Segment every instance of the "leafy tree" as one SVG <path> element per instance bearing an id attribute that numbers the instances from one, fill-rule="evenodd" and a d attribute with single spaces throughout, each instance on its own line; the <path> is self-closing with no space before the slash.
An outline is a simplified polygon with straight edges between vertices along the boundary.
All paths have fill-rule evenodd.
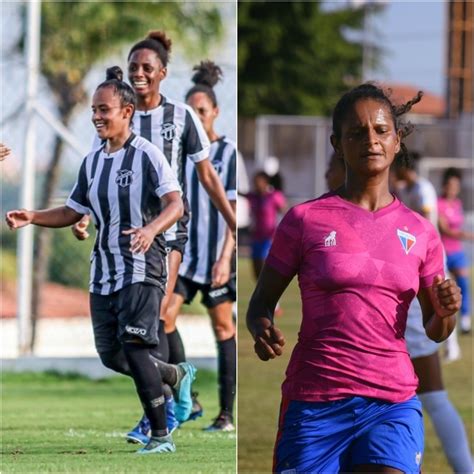
<path id="1" fill-rule="evenodd" d="M 64 125 L 68 126 L 76 106 L 83 103 L 87 99 L 84 84 L 84 79 L 95 64 L 102 59 L 120 51 L 125 46 L 143 38 L 149 30 L 163 29 L 176 41 L 183 43 L 191 55 L 217 41 L 222 35 L 222 25 L 219 11 L 215 5 L 207 3 L 157 2 L 123 2 L 77 1 L 75 2 L 43 2 L 41 10 L 41 70 L 56 98 L 60 119 Z M 46 278 L 50 249 L 51 232 L 44 228 L 38 228 L 35 237 L 34 270 L 32 312 L 32 337 L 30 348 L 34 347 L 36 322 L 38 315 L 40 288 Z M 52 195 L 58 183 L 63 143 L 59 136 L 55 143 L 52 159 L 48 167 L 39 208 L 50 207 Z"/>
<path id="2" fill-rule="evenodd" d="M 325 12 L 321 7 L 321 2 L 260 2 L 240 2 L 238 12 L 238 38 L 239 88 L 238 95 L 239 115 L 250 116 L 261 114 L 328 115 L 342 92 L 346 90 L 349 84 L 361 79 L 363 45 L 348 40 L 343 33 L 348 29 L 359 30 L 363 27 L 364 9 L 339 9 Z"/>

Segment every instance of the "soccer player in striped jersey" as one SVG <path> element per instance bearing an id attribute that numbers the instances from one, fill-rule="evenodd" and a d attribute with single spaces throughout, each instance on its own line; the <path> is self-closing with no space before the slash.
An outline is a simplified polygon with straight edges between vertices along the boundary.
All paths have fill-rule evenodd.
<path id="1" fill-rule="evenodd" d="M 99 136 L 105 143 L 88 154 L 81 165 L 76 183 L 64 206 L 40 211 L 16 210 L 7 213 L 6 222 L 12 230 L 31 224 L 54 228 L 72 225 L 91 213 L 98 232 L 91 259 L 90 304 L 96 347 L 104 366 L 132 377 L 151 426 L 151 437 L 147 445 L 138 452 L 142 454 L 172 452 L 176 449 L 167 427 L 163 391 L 163 381 L 175 388 L 178 406 L 188 416 L 192 405 L 189 393 L 195 370 L 189 363 L 173 366 L 156 360 L 152 352 L 157 343 L 156 315 L 165 291 L 166 276 L 164 232 L 182 216 L 183 208 L 180 186 L 165 157 L 155 146 L 131 132 L 130 125 L 136 106 L 135 92 L 122 79 L 122 71 L 117 67 L 107 69 L 107 79 L 97 87 L 93 98 L 92 119 Z"/>
<path id="2" fill-rule="evenodd" d="M 279 427 L 274 454 L 274 472 L 381 472 L 385 473 L 420 472 L 423 455 L 423 425 L 421 405 L 416 396 L 417 381 L 404 340 L 408 308 L 415 295 L 420 301 L 426 333 L 430 339 L 441 341 L 447 338 L 455 326 L 455 314 L 461 303 L 460 290 L 452 279 L 444 279 L 442 246 L 439 236 L 431 223 L 402 204 L 389 190 L 389 169 L 398 153 L 406 150 L 401 139 L 411 131 L 400 119 L 420 97 L 395 107 L 383 90 L 372 84 L 364 84 L 343 95 L 334 109 L 331 142 L 336 153 L 345 162 L 346 174 L 344 185 L 335 191 L 294 207 L 284 218 L 278 228 L 269 254 L 250 302 L 247 317 L 247 325 L 255 341 L 255 350 L 260 359 L 267 360 L 282 355 L 284 336 L 274 324 L 273 314 L 276 303 L 294 276 L 298 275 L 303 307 L 303 317 L 297 344 L 291 357 L 284 382 Z"/>
<path id="3" fill-rule="evenodd" d="M 198 178 L 196 168 L 189 163 L 186 168 L 186 173 L 191 214 L 189 226 L 189 237 L 179 271 L 179 277 L 165 317 L 166 331 L 172 333 L 176 328 L 176 319 L 183 303 L 190 303 L 199 291 L 202 295 L 202 302 L 207 309 L 210 316 L 217 343 L 218 359 L 218 378 L 220 413 L 206 431 L 233 431 L 233 410 L 236 382 L 236 352 L 235 329 L 232 314 L 232 309 L 236 296 L 234 240 L 232 234 L 210 199 Z M 231 205 L 235 210 L 236 198 L 236 165 L 237 153 L 235 143 L 214 131 L 214 122 L 219 113 L 216 95 L 213 88 L 222 75 L 221 69 L 211 61 L 206 61 L 195 67 L 195 73 L 192 80 L 195 84 L 186 95 L 186 101 L 195 111 L 201 120 L 211 144 L 210 160 L 224 186 Z M 181 352 L 181 358 L 173 362 L 185 362 L 184 347 Z"/>

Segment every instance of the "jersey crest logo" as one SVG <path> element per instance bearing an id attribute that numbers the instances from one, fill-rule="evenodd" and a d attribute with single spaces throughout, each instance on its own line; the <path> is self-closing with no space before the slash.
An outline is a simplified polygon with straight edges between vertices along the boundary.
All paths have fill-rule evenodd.
<path id="1" fill-rule="evenodd" d="M 119 186 L 124 188 L 129 186 L 132 182 L 132 176 L 134 172 L 131 170 L 123 169 L 125 170 L 118 170 L 117 172 L 117 176 L 115 180 L 116 184 L 120 185 Z"/>
<path id="2" fill-rule="evenodd" d="M 325 247 L 336 246 L 336 231 L 332 230 L 329 234 L 325 239 L 324 243 Z"/>
<path id="3" fill-rule="evenodd" d="M 176 134 L 176 125 L 172 123 L 164 123 L 162 126 L 160 134 L 163 138 L 164 139 L 168 141 L 172 141 L 175 138 Z"/>
<path id="4" fill-rule="evenodd" d="M 404 250 L 407 255 L 416 243 L 416 237 L 413 235 L 407 232 L 397 229 L 397 234 Z"/>

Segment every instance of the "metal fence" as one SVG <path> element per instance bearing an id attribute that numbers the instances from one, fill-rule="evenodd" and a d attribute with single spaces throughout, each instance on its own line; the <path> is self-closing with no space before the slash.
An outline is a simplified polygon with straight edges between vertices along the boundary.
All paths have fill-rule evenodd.
<path id="1" fill-rule="evenodd" d="M 284 189 L 291 203 L 309 199 L 325 192 L 326 188 L 324 175 L 332 149 L 329 139 L 331 132 L 331 119 L 316 117 L 284 116 L 259 116 L 255 123 L 254 156 L 247 152 L 246 161 L 249 176 L 262 167 L 265 159 L 270 156 L 276 156 L 280 162 L 280 171 L 284 180 Z M 406 140 L 408 148 L 419 152 L 423 157 L 420 162 L 420 174 L 428 178 L 439 190 L 442 170 L 450 166 L 454 166 L 463 169 L 463 189 L 461 198 L 467 212 L 474 212 L 474 163 L 472 155 L 472 115 L 459 120 L 447 120 L 427 121 L 415 116 L 411 120 L 415 126 L 415 130 Z M 239 136 L 239 143 L 246 141 L 249 137 Z M 242 131 L 250 128 L 241 126 Z"/>

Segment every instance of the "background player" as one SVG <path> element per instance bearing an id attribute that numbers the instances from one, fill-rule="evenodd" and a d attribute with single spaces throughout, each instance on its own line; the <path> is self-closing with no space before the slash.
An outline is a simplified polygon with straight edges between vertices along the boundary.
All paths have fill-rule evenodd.
<path id="1" fill-rule="evenodd" d="M 92 120 L 103 145 L 87 155 L 81 166 L 76 184 L 67 201 L 65 206 L 41 211 L 16 210 L 7 213 L 6 222 L 12 230 L 31 224 L 56 228 L 72 225 L 91 212 L 97 229 L 97 236 L 92 256 L 90 290 L 90 303 L 96 348 L 104 365 L 113 370 L 133 377 L 138 395 L 151 423 L 151 437 L 148 443 L 139 453 L 144 454 L 176 451 L 175 446 L 166 425 L 162 379 L 177 390 L 179 406 L 190 411 L 191 403 L 189 392 L 195 369 L 189 364 L 183 364 L 179 367 L 166 364 L 153 357 L 152 349 L 157 343 L 156 313 L 164 294 L 166 276 L 164 231 L 172 225 L 182 216 L 183 206 L 178 182 L 162 153 L 146 140 L 133 134 L 129 128 L 137 104 L 133 90 L 123 81 L 121 68 L 115 67 L 107 70 L 107 80 L 99 85 L 93 97 Z"/>
<path id="2" fill-rule="evenodd" d="M 270 183 L 270 177 L 263 171 L 258 171 L 254 177 L 254 190 L 246 195 L 250 205 L 251 217 L 250 233 L 251 235 L 252 261 L 254 276 L 257 279 L 270 249 L 273 235 L 277 226 L 277 221 L 278 213 L 283 211 L 286 206 L 286 201 L 282 192 L 273 188 Z"/>
<path id="3" fill-rule="evenodd" d="M 418 294 L 428 336 L 437 341 L 446 339 L 455 326 L 454 314 L 460 305 L 460 293 L 453 280 L 443 280 L 442 246 L 436 231 L 430 223 L 401 204 L 389 191 L 389 168 L 402 146 L 401 139 L 410 131 L 400 122 L 400 116 L 419 100 L 420 96 L 396 108 L 382 90 L 371 84 L 364 84 L 345 94 L 339 101 L 333 113 L 332 147 L 346 165 L 346 182 L 338 191 L 295 207 L 284 218 L 278 229 L 268 258 L 261 273 L 249 306 L 247 324 L 255 342 L 256 353 L 263 361 L 281 355 L 284 342 L 283 334 L 273 323 L 273 313 L 277 300 L 297 273 L 303 305 L 303 319 L 298 341 L 291 358 L 284 383 L 279 428 L 275 449 L 274 470 L 279 473 L 289 469 L 305 472 L 418 472 L 422 461 L 423 433 L 421 406 L 415 395 L 417 382 L 404 342 L 406 315 L 410 301 Z"/>
<path id="4" fill-rule="evenodd" d="M 176 330 L 176 320 L 183 303 L 190 303 L 199 290 L 202 295 L 202 302 L 206 307 L 211 319 L 217 343 L 219 396 L 220 412 L 214 421 L 206 430 L 211 431 L 233 431 L 233 408 L 236 384 L 236 351 L 235 328 L 232 315 L 232 307 L 236 297 L 235 266 L 235 242 L 230 231 L 198 181 L 197 171 L 194 166 L 188 164 L 186 171 L 191 216 L 189 226 L 189 239 L 186 245 L 177 283 L 166 316 L 166 330 L 171 332 Z M 186 101 L 194 110 L 200 118 L 211 144 L 210 160 L 226 189 L 227 196 L 234 210 L 236 203 L 236 145 L 224 136 L 220 136 L 214 129 L 214 123 L 219 113 L 216 95 L 213 88 L 222 75 L 221 69 L 211 61 L 207 61 L 194 68 L 196 72 L 192 79 L 195 84 L 186 95 Z M 185 361 L 184 349 L 180 359 L 175 359 L 174 363 Z"/>
<path id="5" fill-rule="evenodd" d="M 459 197 L 461 189 L 461 181 L 462 175 L 459 169 L 453 168 L 449 168 L 443 173 L 442 184 L 442 196 L 438 199 L 439 217 L 439 228 L 441 233 L 441 237 L 447 256 L 448 269 L 454 276 L 458 285 L 461 289 L 462 293 L 462 302 L 460 318 L 460 328 L 462 333 L 466 334 L 471 331 L 470 298 L 469 267 L 465 253 L 462 244 L 462 240 L 474 241 L 474 234 L 463 230 L 464 216 L 462 203 Z"/>
<path id="6" fill-rule="evenodd" d="M 418 174 L 418 164 L 421 156 L 415 152 L 411 152 L 410 157 L 405 166 L 401 166 L 400 163 L 395 163 L 394 170 L 397 179 L 394 190 L 400 199 L 411 209 L 428 219 L 438 229 L 438 211 L 437 194 L 435 189 L 431 182 Z M 445 354 L 444 361 L 449 362 L 457 360 L 461 357 L 461 350 L 458 342 L 457 331 L 453 331 L 445 344 Z M 414 311 L 414 317 L 409 319 L 408 329 L 411 326 L 410 321 L 414 322 L 415 331 L 421 334 L 422 328 L 417 327 L 421 309 L 417 305 L 415 300 L 412 305 L 412 311 Z M 422 340 L 426 339 L 422 336 Z"/>

